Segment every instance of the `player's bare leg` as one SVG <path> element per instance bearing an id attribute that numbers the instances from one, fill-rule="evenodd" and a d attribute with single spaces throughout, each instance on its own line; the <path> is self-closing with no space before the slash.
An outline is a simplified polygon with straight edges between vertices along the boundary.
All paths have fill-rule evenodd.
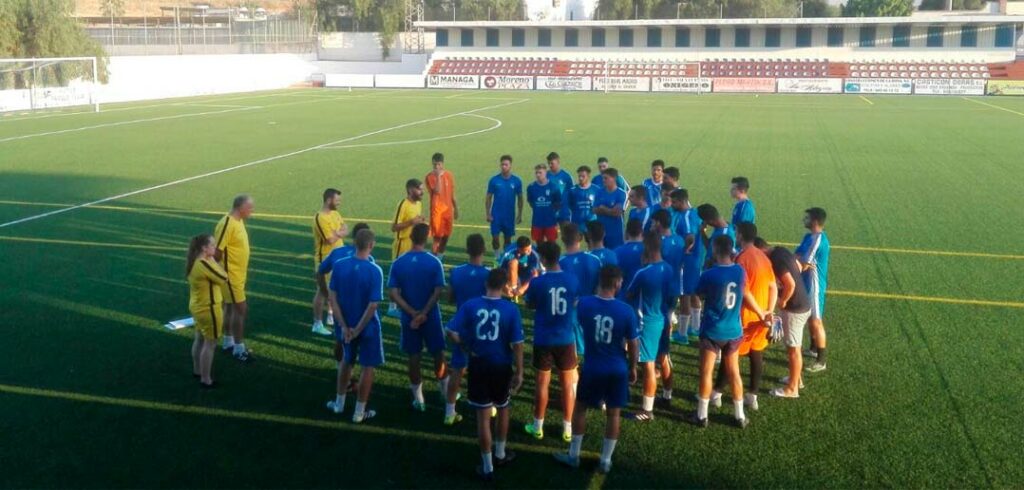
<path id="1" fill-rule="evenodd" d="M 673 367 L 669 353 L 657 356 L 657 365 L 659 366 L 663 392 L 660 399 L 666 404 L 671 403 L 673 386 Z"/>
<path id="2" fill-rule="evenodd" d="M 247 301 L 232 304 L 233 309 L 232 318 L 233 322 L 232 331 L 234 338 L 234 342 L 233 355 L 235 359 L 245 362 L 253 360 L 249 352 L 246 348 L 244 342 L 245 325 L 248 314 L 248 306 Z"/>
<path id="3" fill-rule="evenodd" d="M 223 309 L 223 322 L 224 334 L 222 344 L 222 350 L 229 354 L 233 354 L 234 340 L 234 336 L 233 332 L 234 328 L 234 308 L 232 304 L 224 304 Z"/>
<path id="4" fill-rule="evenodd" d="M 193 376 L 200 376 L 201 374 L 200 356 L 203 343 L 203 338 L 201 333 L 197 330 L 195 331 L 194 340 L 191 349 L 191 355 L 193 363 Z"/>
<path id="5" fill-rule="evenodd" d="M 549 388 L 551 377 L 551 371 L 538 370 L 536 376 L 534 403 L 534 421 L 525 426 L 526 432 L 538 439 L 543 439 L 543 424 L 549 397 Z"/>
<path id="6" fill-rule="evenodd" d="M 450 381 L 450 371 L 447 366 L 444 351 L 440 351 L 434 355 L 434 374 L 439 383 L 439 390 L 442 398 L 447 399 L 449 390 L 448 388 Z"/>
<path id="7" fill-rule="evenodd" d="M 312 302 L 313 318 L 312 332 L 321 335 L 331 335 L 331 331 L 325 328 L 323 322 L 325 307 L 330 314 L 330 306 L 328 300 L 327 294 L 318 287 Z"/>
<path id="8" fill-rule="evenodd" d="M 409 355 L 408 366 L 408 375 L 410 382 L 410 387 L 413 399 L 412 404 L 413 409 L 419 411 L 426 411 L 425 402 L 422 391 L 421 358 L 421 354 Z"/>
<path id="9" fill-rule="evenodd" d="M 742 429 L 747 426 L 749 422 L 744 413 L 744 403 L 742 379 L 739 368 L 739 356 L 737 352 L 733 352 L 725 357 L 722 366 L 725 370 L 726 375 L 730 382 L 732 391 L 735 418 Z"/>
<path id="10" fill-rule="evenodd" d="M 636 412 L 633 416 L 634 420 L 644 422 L 653 420 L 653 411 L 658 379 L 654 362 L 642 362 L 640 366 L 643 372 L 642 401 L 642 409 Z"/>
<path id="11" fill-rule="evenodd" d="M 809 372 L 815 372 L 824 370 L 827 364 L 827 338 L 823 321 L 819 318 L 811 318 L 809 321 L 810 331 L 812 338 L 812 343 L 817 353 L 817 361 L 807 368 Z"/>
<path id="12" fill-rule="evenodd" d="M 701 348 L 698 363 L 699 378 L 698 389 L 698 403 L 697 410 L 689 417 L 688 421 L 693 424 L 699 427 L 708 427 L 708 411 L 714 383 L 713 378 L 718 354 L 712 350 Z"/>
<path id="13" fill-rule="evenodd" d="M 351 380 L 353 366 L 343 360 L 338 367 L 336 381 L 336 392 L 335 399 L 327 403 L 327 409 L 338 415 L 343 412 L 345 408 L 347 388 Z"/>
<path id="14" fill-rule="evenodd" d="M 575 368 L 571 370 L 560 371 L 559 376 L 562 392 L 562 397 L 564 417 L 563 422 L 563 438 L 567 443 L 572 438 L 572 423 L 576 400 L 576 396 L 575 389 L 577 372 Z"/>
<path id="15" fill-rule="evenodd" d="M 477 420 L 478 440 L 482 463 L 477 469 L 477 473 L 482 479 L 489 480 L 493 478 L 492 438 L 491 425 L 491 407 L 477 408 Z M 507 419 L 507 409 L 500 409 L 499 414 L 506 411 L 506 421 Z"/>
<path id="16" fill-rule="evenodd" d="M 802 377 L 803 361 L 800 346 L 787 348 L 787 354 L 789 365 L 789 382 L 784 388 L 784 393 L 788 396 L 798 396 L 800 386 L 802 383 L 801 375 Z"/>
<path id="17" fill-rule="evenodd" d="M 358 387 L 357 401 L 353 417 L 353 422 L 360 423 L 375 416 L 376 412 L 373 410 L 367 410 L 366 405 L 372 390 L 375 373 L 375 368 L 371 367 L 364 367 L 362 370 Z M 351 373 L 351 367 L 348 372 Z M 346 378 L 346 387 L 348 381 Z"/>
<path id="18" fill-rule="evenodd" d="M 432 251 L 435 256 L 443 256 L 446 250 L 447 243 L 449 239 L 448 235 L 441 237 L 434 237 L 432 244 Z"/>

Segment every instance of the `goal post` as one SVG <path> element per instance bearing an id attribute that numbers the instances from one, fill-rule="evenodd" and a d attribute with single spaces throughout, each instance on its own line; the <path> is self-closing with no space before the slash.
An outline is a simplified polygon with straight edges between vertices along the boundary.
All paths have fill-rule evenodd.
<path id="1" fill-rule="evenodd" d="M 81 107 L 89 107 L 92 111 L 99 112 L 100 106 L 97 93 L 99 68 L 97 57 L 59 57 L 55 58 L 44 58 L 0 59 L 0 113 L 19 111 L 26 112 Z"/>

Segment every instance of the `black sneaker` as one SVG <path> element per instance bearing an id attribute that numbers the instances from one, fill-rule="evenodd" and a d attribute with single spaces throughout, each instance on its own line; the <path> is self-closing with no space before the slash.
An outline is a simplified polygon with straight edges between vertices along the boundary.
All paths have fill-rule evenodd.
<path id="1" fill-rule="evenodd" d="M 708 418 L 699 418 L 696 412 L 694 412 L 687 418 L 687 422 L 700 428 L 707 428 L 709 424 Z"/>
<path id="2" fill-rule="evenodd" d="M 655 398 L 655 406 L 663 409 L 667 409 L 671 408 L 672 398 L 665 398 L 660 395 Z"/>
<path id="3" fill-rule="evenodd" d="M 494 482 L 494 472 L 485 473 L 482 466 L 478 465 L 476 468 L 476 474 L 482 481 L 487 482 Z"/>
<path id="4" fill-rule="evenodd" d="M 641 410 L 628 415 L 627 413 L 626 417 L 634 421 L 641 422 L 649 422 L 654 420 L 654 416 L 653 412 L 643 411 L 645 410 Z"/>
<path id="5" fill-rule="evenodd" d="M 506 449 L 504 458 L 500 458 L 494 457 L 494 467 L 503 467 L 509 464 L 516 459 L 516 453 L 510 449 Z"/>

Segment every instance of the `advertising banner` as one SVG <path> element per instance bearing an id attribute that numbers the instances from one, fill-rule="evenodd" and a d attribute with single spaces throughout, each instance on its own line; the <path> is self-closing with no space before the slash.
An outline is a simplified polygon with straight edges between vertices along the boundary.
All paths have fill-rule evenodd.
<path id="1" fill-rule="evenodd" d="M 366 88 L 370 88 L 374 87 L 374 75 L 352 74 L 325 74 L 324 87 L 340 88 L 349 87 Z"/>
<path id="2" fill-rule="evenodd" d="M 27 110 L 31 109 L 31 102 L 29 90 L 25 89 L 18 89 L 14 90 L 0 90 L 0 112 Z"/>
<path id="3" fill-rule="evenodd" d="M 1024 96 L 1024 81 L 1014 80 L 988 80 L 986 93 L 990 95 L 1017 96 Z"/>
<path id="4" fill-rule="evenodd" d="M 538 76 L 536 79 L 536 90 L 543 90 L 583 91 L 590 91 L 592 88 L 592 81 L 590 77 L 560 77 Z"/>
<path id="5" fill-rule="evenodd" d="M 844 92 L 855 94 L 911 94 L 913 90 L 913 83 L 911 79 L 881 79 L 860 78 L 856 79 L 844 79 Z"/>
<path id="6" fill-rule="evenodd" d="M 424 77 L 421 75 L 388 75 L 383 74 L 379 75 L 375 75 L 375 86 L 379 88 L 424 88 Z"/>
<path id="7" fill-rule="evenodd" d="M 480 88 L 490 90 L 532 90 L 534 87 L 534 77 L 530 76 L 498 76 L 487 75 L 483 76 Z"/>
<path id="8" fill-rule="evenodd" d="M 843 89 L 843 80 L 840 78 L 797 78 L 793 79 L 778 79 L 778 93 L 822 93 L 835 94 L 842 93 Z"/>
<path id="9" fill-rule="evenodd" d="M 713 92 L 720 92 L 757 93 L 771 93 L 775 92 L 776 86 L 776 80 L 773 78 L 713 78 Z"/>
<path id="10" fill-rule="evenodd" d="M 640 92 L 646 92 L 650 91 L 651 79 L 646 77 L 593 77 L 593 89 L 596 91 L 617 91 Z"/>
<path id="11" fill-rule="evenodd" d="M 984 95 L 985 91 L 985 81 L 982 79 L 916 79 L 914 82 L 914 94 L 941 95 Z"/>
<path id="12" fill-rule="evenodd" d="M 480 76 L 476 75 L 427 75 L 427 88 L 453 89 L 479 89 Z"/>
<path id="13" fill-rule="evenodd" d="M 653 77 L 651 83 L 651 90 L 654 92 L 672 92 L 695 93 L 707 93 L 712 91 L 712 82 L 710 78 L 669 77 Z"/>

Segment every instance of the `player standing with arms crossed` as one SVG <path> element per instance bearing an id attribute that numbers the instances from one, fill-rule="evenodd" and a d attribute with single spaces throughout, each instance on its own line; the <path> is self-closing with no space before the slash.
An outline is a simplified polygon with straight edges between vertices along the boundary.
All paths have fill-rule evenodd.
<path id="1" fill-rule="evenodd" d="M 338 211 L 340 204 L 340 191 L 333 188 L 327 188 L 323 194 L 322 207 L 314 217 L 313 224 L 315 270 L 318 271 L 325 260 L 334 250 L 343 246 L 343 238 L 348 235 L 348 230 L 342 217 Z M 314 319 L 311 331 L 316 334 L 323 335 L 332 335 L 331 331 L 324 327 L 323 318 L 324 306 L 329 306 L 327 289 L 319 288 L 319 282 L 312 306 Z M 333 324 L 333 317 L 328 307 L 328 324 Z M 329 283 L 329 276 L 325 279 Z"/>
<path id="2" fill-rule="evenodd" d="M 559 226 L 566 224 L 571 220 L 571 211 L 569 205 L 569 191 L 574 186 L 572 177 L 567 171 L 561 168 L 560 157 L 557 152 L 552 152 L 547 155 L 548 173 L 548 179 L 556 185 L 560 192 L 560 206 L 556 215 Z"/>
<path id="3" fill-rule="evenodd" d="M 455 185 L 452 173 L 445 169 L 444 155 L 436 152 L 432 157 L 432 171 L 426 175 L 424 180 L 430 196 L 430 230 L 433 238 L 432 251 L 443 262 L 447 243 L 453 231 L 454 221 L 458 219 L 459 212 L 455 195 Z"/>
<path id="4" fill-rule="evenodd" d="M 218 258 L 228 276 L 228 281 L 224 287 L 225 307 L 225 323 L 227 330 L 222 346 L 223 351 L 230 352 L 235 359 L 246 363 L 253 360 L 252 353 L 246 349 L 244 342 L 245 326 L 248 314 L 248 306 L 245 290 L 250 252 L 249 239 L 244 221 L 252 215 L 254 208 L 254 201 L 250 196 L 243 194 L 234 198 L 231 211 L 217 223 L 214 233 L 216 243 Z"/>
<path id="5" fill-rule="evenodd" d="M 557 184 L 548 179 L 548 167 L 544 164 L 538 164 L 535 168 L 535 182 L 530 184 L 527 189 L 527 200 L 532 209 L 531 234 L 532 240 L 537 243 L 557 241 L 559 216 L 562 203 L 562 193 Z"/>
<path id="6" fill-rule="evenodd" d="M 500 173 L 489 180 L 485 200 L 486 221 L 490 224 L 490 230 L 492 238 L 492 248 L 497 258 L 500 251 L 510 246 L 515 233 L 515 226 L 522 222 L 522 214 L 524 202 L 523 195 L 523 185 L 520 178 L 512 174 L 512 157 L 508 155 L 502 155 L 499 160 Z M 503 235 L 503 242 L 499 245 L 499 235 Z"/>

